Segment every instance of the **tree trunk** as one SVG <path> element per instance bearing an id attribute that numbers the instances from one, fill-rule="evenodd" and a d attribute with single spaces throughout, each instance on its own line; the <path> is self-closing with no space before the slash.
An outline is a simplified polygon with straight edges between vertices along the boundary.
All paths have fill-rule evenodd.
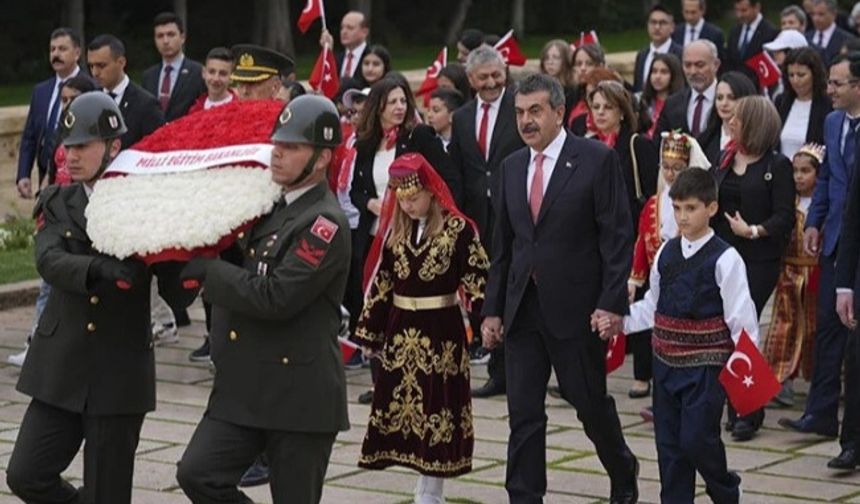
<path id="1" fill-rule="evenodd" d="M 76 33 L 78 34 L 82 42 L 86 40 L 84 31 L 85 21 L 85 17 L 84 0 L 72 0 L 67 3 L 68 15 L 67 22 L 69 27 Z M 82 55 L 85 55 L 85 51 L 82 50 Z"/>
<path id="2" fill-rule="evenodd" d="M 264 43 L 265 46 L 280 52 L 293 56 L 295 54 L 292 36 L 292 27 L 290 22 L 289 5 L 289 0 L 268 0 L 268 14 L 266 19 Z"/>
<path id="3" fill-rule="evenodd" d="M 372 15 L 372 0 L 349 0 L 350 9 L 364 13 L 367 18 L 372 20 L 371 13 Z"/>
<path id="4" fill-rule="evenodd" d="M 178 17 L 184 21 L 186 27 L 186 31 L 189 24 L 187 16 L 187 0 L 173 0 L 173 11 Z"/>
<path id="5" fill-rule="evenodd" d="M 463 29 L 469 9 L 472 3 L 472 0 L 461 0 L 458 4 L 457 9 L 451 18 L 451 22 L 448 29 L 445 39 L 446 45 L 453 45 L 458 40 L 459 36 Z"/>
<path id="6" fill-rule="evenodd" d="M 512 0 L 512 9 L 511 26 L 517 36 L 523 38 L 525 31 L 525 23 L 524 0 Z"/>
<path id="7" fill-rule="evenodd" d="M 263 44 L 265 25 L 268 9 L 268 0 L 254 0 L 251 32 L 250 37 L 250 42 L 256 44 Z"/>

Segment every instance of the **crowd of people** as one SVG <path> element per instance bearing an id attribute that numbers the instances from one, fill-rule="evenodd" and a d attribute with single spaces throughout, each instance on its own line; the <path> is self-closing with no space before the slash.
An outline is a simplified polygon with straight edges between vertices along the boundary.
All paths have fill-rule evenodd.
<path id="1" fill-rule="evenodd" d="M 512 503 L 540 502 L 546 490 L 545 443 L 547 392 L 572 404 L 611 481 L 611 503 L 637 502 L 639 462 L 627 445 L 606 382 L 607 339 L 624 331 L 634 370 L 631 399 L 654 398 L 641 415 L 654 423 L 663 503 L 693 502 L 697 471 L 714 503 L 738 502 L 743 491 L 719 436 L 723 427 L 740 443 L 757 436 L 766 410 L 736 415 L 717 378 L 744 332 L 759 347 L 781 386 L 770 408 L 796 406 L 795 380 L 811 382 L 801 417 L 778 419 L 786 430 L 840 439 L 841 451 L 827 467 L 853 471 L 860 466 L 860 358 L 854 300 L 860 244 L 860 184 L 855 177 L 860 98 L 860 3 L 846 17 L 833 0 L 808 0 L 781 10 L 779 30 L 763 15 L 760 1 L 734 0 L 736 23 L 727 34 L 706 19 L 706 0 L 681 0 L 682 20 L 658 3 L 644 17 L 649 43 L 637 53 L 630 81 L 609 66 L 598 40 L 550 40 L 540 52 L 538 72 L 515 78 L 493 35 L 465 29 L 457 42 L 457 59 L 441 69 L 422 106 L 385 46 L 371 43 L 369 18 L 354 10 L 341 18 L 338 39 L 323 29 L 319 45 L 342 48 L 335 53 L 340 89 L 330 102 L 298 82 L 292 57 L 251 43 L 210 49 L 201 63 L 184 54 L 184 21 L 170 12 L 155 17 L 152 36 L 161 60 L 143 72 L 141 86 L 129 79 L 123 42 L 113 34 L 98 35 L 85 45 L 71 29 L 58 28 L 49 36 L 53 76 L 35 87 L 20 149 L 17 186 L 21 198 L 38 197 L 37 262 L 43 278 L 29 347 L 8 359 L 23 369 L 18 389 L 33 396 L 6 476 L 11 490 L 25 500 L 65 502 L 79 492 L 59 477 L 86 438 L 84 496 L 91 502 L 129 502 L 134 452 L 144 414 L 155 407 L 152 347 L 175 343 L 196 290 L 176 288 L 177 278 L 202 284 L 208 337 L 188 358 L 214 364 L 215 385 L 210 406 L 180 463 L 177 479 L 192 502 L 246 502 L 237 487 L 271 482 L 274 502 L 318 502 L 334 436 L 347 426 L 342 369 L 370 368 L 374 386 L 354 399 L 371 407 L 358 465 L 372 470 L 401 465 L 419 472 L 415 503 L 444 503 L 443 480 L 470 472 L 475 439 L 471 399 L 507 395 L 510 430 L 505 484 Z M 271 234 L 298 203 L 315 210 L 304 237 L 323 250 L 323 263 L 301 263 L 284 247 L 283 269 L 270 278 L 289 299 L 249 305 L 254 296 L 253 243 L 221 259 L 152 266 L 153 283 L 137 263 L 97 255 L 88 245 L 83 210 L 93 186 L 115 155 L 168 122 L 240 100 L 282 100 L 285 108 L 273 132 L 272 177 L 284 187 L 284 202 L 258 224 Z M 363 351 L 332 368 L 330 347 L 305 341 L 304 378 L 324 384 L 297 393 L 253 365 L 254 351 L 272 351 L 267 345 L 231 357 L 222 341 L 249 338 L 291 338 L 291 332 L 316 331 L 332 346 L 339 326 Z M 124 361 L 109 352 L 85 373 L 74 367 L 72 353 L 90 351 L 80 340 L 97 328 L 83 317 L 101 303 L 116 309 L 117 294 L 93 294 L 108 280 L 125 281 L 134 310 L 105 313 L 97 324 L 118 330 L 140 318 L 150 353 Z M 470 390 L 470 366 L 487 364 L 488 381 Z M 270 322 L 276 308 L 291 313 L 278 328 Z M 238 385 L 270 391 L 243 398 Z M 139 368 L 134 383 L 111 379 Z M 759 322 L 770 300 L 770 324 L 760 331 Z M 315 298 L 298 300 L 300 290 L 312 285 Z M 67 359 L 68 375 L 48 369 Z M 767 60 L 782 77 L 768 81 Z M 845 410 L 840 429 L 838 414 L 843 385 Z M 78 65 L 85 49 L 88 72 Z"/>

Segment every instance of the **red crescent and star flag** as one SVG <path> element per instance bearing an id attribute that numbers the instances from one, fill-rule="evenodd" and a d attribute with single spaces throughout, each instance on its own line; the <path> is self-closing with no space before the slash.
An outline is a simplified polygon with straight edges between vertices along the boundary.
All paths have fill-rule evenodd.
<path id="1" fill-rule="evenodd" d="M 443 47 L 432 64 L 427 68 L 424 80 L 415 95 L 424 95 L 424 105 L 425 107 L 429 106 L 430 94 L 438 88 L 438 79 L 440 71 L 447 65 L 447 47 Z"/>
<path id="2" fill-rule="evenodd" d="M 767 52 L 763 51 L 748 59 L 744 64 L 754 71 L 757 76 L 759 85 L 763 88 L 768 88 L 778 83 L 782 75 L 780 69 L 776 63 Z"/>
<path id="3" fill-rule="evenodd" d="M 720 374 L 719 379 L 725 390 L 730 402 L 740 416 L 745 416 L 763 407 L 780 391 L 781 386 L 765 359 L 746 332 L 742 331 L 734 350 Z"/>
<path id="4" fill-rule="evenodd" d="M 336 95 L 340 84 L 337 69 L 337 64 L 333 52 L 326 44 L 322 49 L 309 78 L 309 83 L 312 88 L 330 99 Z"/>
<path id="5" fill-rule="evenodd" d="M 512 66 L 523 66 L 526 62 L 526 58 L 520 48 L 516 39 L 513 34 L 513 30 L 510 30 L 500 39 L 494 47 L 501 55 L 506 64 Z"/>
<path id="6" fill-rule="evenodd" d="M 599 40 L 597 34 L 595 30 L 592 30 L 588 32 L 581 32 L 578 41 L 574 41 L 571 45 L 574 50 L 581 46 L 590 44 L 599 45 Z"/>
<path id="7" fill-rule="evenodd" d="M 315 20 L 320 18 L 324 18 L 324 9 L 322 0 L 307 0 L 306 5 L 302 11 L 297 23 L 299 29 L 301 33 L 305 34 Z"/>
<path id="8" fill-rule="evenodd" d="M 626 351 L 626 335 L 622 332 L 620 332 L 610 338 L 607 343 L 606 362 L 606 374 L 608 375 L 620 367 L 624 363 Z"/>

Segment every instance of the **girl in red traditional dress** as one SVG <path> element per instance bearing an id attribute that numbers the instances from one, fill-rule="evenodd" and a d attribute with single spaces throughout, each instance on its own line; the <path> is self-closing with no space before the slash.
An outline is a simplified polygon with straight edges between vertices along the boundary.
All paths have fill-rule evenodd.
<path id="1" fill-rule="evenodd" d="M 657 184 L 657 192 L 647 200 L 639 217 L 637 238 L 634 247 L 633 263 L 630 277 L 628 281 L 628 289 L 630 304 L 634 302 L 638 290 L 641 297 L 647 289 L 646 283 L 656 254 L 662 243 L 678 235 L 678 230 L 669 193 L 671 186 L 678 174 L 690 167 L 709 169 L 711 165 L 695 138 L 687 134 L 676 132 L 663 132 L 660 153 L 660 171 Z M 631 398 L 645 397 L 650 393 L 650 382 L 636 380 L 629 393 Z M 639 350 L 643 355 L 635 355 L 636 358 L 651 359 L 650 341 Z M 643 417 L 650 420 L 650 407 L 642 411 Z M 643 350 L 648 352 L 645 356 Z"/>
<path id="2" fill-rule="evenodd" d="M 812 342 L 816 327 L 818 258 L 807 254 L 803 248 L 803 234 L 806 217 L 814 188 L 817 173 L 825 154 L 824 146 L 810 143 L 803 146 L 793 157 L 794 178 L 797 194 L 795 227 L 785 254 L 774 298 L 772 317 L 764 348 L 764 354 L 776 376 L 783 386 L 774 401 L 783 406 L 794 405 L 793 378 L 799 374 L 808 380 L 812 370 Z"/>
<path id="3" fill-rule="evenodd" d="M 458 210 L 446 185 L 422 155 L 411 153 L 398 157 L 389 168 L 389 186 L 380 215 L 380 228 L 375 237 L 365 269 L 366 294 L 356 333 L 367 354 L 381 361 L 381 371 L 376 382 L 369 422 L 358 465 L 370 469 L 383 469 L 393 465 L 408 467 L 420 473 L 415 492 L 415 502 L 422 504 L 443 504 L 443 479 L 470 472 L 474 438 L 471 407 L 469 355 L 461 305 L 474 317 L 480 313 L 489 262 L 474 225 Z"/>

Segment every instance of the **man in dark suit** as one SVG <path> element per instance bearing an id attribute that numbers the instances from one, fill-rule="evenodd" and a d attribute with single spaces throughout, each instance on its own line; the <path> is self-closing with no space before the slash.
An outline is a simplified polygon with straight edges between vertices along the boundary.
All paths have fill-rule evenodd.
<path id="1" fill-rule="evenodd" d="M 806 34 L 809 44 L 820 51 L 825 65 L 829 65 L 840 52 L 846 41 L 856 38 L 851 33 L 837 26 L 836 19 L 838 8 L 835 0 L 814 0 L 811 13 L 812 29 Z"/>
<path id="2" fill-rule="evenodd" d="M 262 452 L 267 452 L 271 470 L 271 492 L 274 503 L 314 503 L 320 500 L 326 469 L 337 432 L 349 429 L 345 377 L 337 337 L 341 319 L 340 304 L 346 287 L 350 258 L 350 236 L 348 222 L 326 180 L 333 150 L 341 141 L 340 119 L 333 103 L 322 96 L 303 95 L 290 102 L 280 115 L 273 133 L 272 180 L 284 188 L 283 199 L 238 242 L 235 261 L 194 258 L 183 271 L 183 278 L 202 280 L 208 300 L 213 304 L 211 342 L 216 377 L 207 409 L 178 466 L 177 479 L 184 492 L 194 503 L 251 502 L 235 487 L 251 462 Z"/>
<path id="3" fill-rule="evenodd" d="M 158 99 L 166 121 L 171 121 L 185 115 L 198 97 L 206 91 L 201 64 L 185 56 L 183 48 L 186 39 L 183 20 L 173 13 L 165 11 L 154 18 L 154 41 L 157 49 L 162 58 L 161 63 L 152 66 L 143 72 L 142 87 Z"/>
<path id="4" fill-rule="evenodd" d="M 452 192 L 466 215 L 475 221 L 486 249 L 490 250 L 493 221 L 493 202 L 500 163 L 504 158 L 524 145 L 516 130 L 516 121 L 513 104 L 513 89 L 508 82 L 505 64 L 498 52 L 485 44 L 470 52 L 466 62 L 467 74 L 477 97 L 453 113 L 451 140 L 448 151 L 456 177 L 454 181 L 450 181 Z M 485 397 L 505 393 L 504 350 L 500 348 L 492 352 L 488 365 L 489 380 L 485 385 L 473 391 L 475 397 Z"/>
<path id="5" fill-rule="evenodd" d="M 122 137 L 122 149 L 126 149 L 164 124 L 164 115 L 155 97 L 141 87 L 131 81 L 125 72 L 126 60 L 124 44 L 113 35 L 106 34 L 97 36 L 88 44 L 87 59 L 91 74 L 103 89 L 109 95 L 116 101 L 126 122 L 127 130 Z"/>
<path id="6" fill-rule="evenodd" d="M 730 31 L 722 71 L 736 70 L 744 73 L 754 82 L 758 82 L 755 72 L 746 66 L 745 62 L 750 58 L 762 52 L 764 43 L 770 42 L 777 36 L 778 31 L 761 13 L 761 2 L 757 0 L 735 0 L 734 5 L 735 12 L 738 22 Z"/>
<path id="7" fill-rule="evenodd" d="M 716 90 L 716 78 L 720 65 L 716 46 L 710 40 L 700 39 L 686 46 L 683 56 L 683 68 L 688 86 L 668 98 L 658 121 L 654 137 L 659 141 L 661 132 L 679 130 L 693 135 L 704 149 L 715 139 L 719 143 L 719 128 L 709 127 L 709 119 L 714 109 Z"/>
<path id="8" fill-rule="evenodd" d="M 361 60 L 368 48 L 368 39 L 370 31 L 370 22 L 368 17 L 360 11 L 348 11 L 341 20 L 339 35 L 340 42 L 343 47 L 343 51 L 337 51 L 335 55 L 341 79 L 359 77 L 361 73 L 359 68 Z M 334 47 L 333 38 L 328 30 L 323 30 L 320 39 L 320 46 Z"/>
<path id="9" fill-rule="evenodd" d="M 815 346 L 812 379 L 803 416 L 797 419 L 781 418 L 779 424 L 791 430 L 833 437 L 837 435 L 841 373 L 846 344 L 851 338 L 851 332 L 842 324 L 836 311 L 836 287 L 849 279 L 836 276 L 837 254 L 841 248 L 840 239 L 849 186 L 854 171 L 860 111 L 860 56 L 838 56 L 830 68 L 828 90 L 834 109 L 825 119 L 824 134 L 827 155 L 818 172 L 815 188 L 805 224 L 804 249 L 809 255 L 819 255 L 819 295 L 817 300 Z M 846 420 L 850 420 L 852 398 L 846 393 Z"/>
<path id="10" fill-rule="evenodd" d="M 674 19 L 672 14 L 667 8 L 660 4 L 656 4 L 650 9 L 647 19 L 647 28 L 651 44 L 637 53 L 634 70 L 634 91 L 638 92 L 643 89 L 648 77 L 654 54 L 674 54 L 681 60 L 683 47 L 673 41 L 671 36 L 674 30 Z"/>
<path id="11" fill-rule="evenodd" d="M 41 193 L 37 207 L 36 262 L 40 275 L 52 285 L 50 297 L 35 333 L 16 390 L 33 397 L 23 419 L 6 475 L 9 488 L 25 502 L 79 502 L 123 504 L 131 502 L 134 457 L 145 412 L 155 409 L 155 368 L 150 327 L 150 270 L 138 259 L 121 260 L 95 252 L 86 230 L 85 211 L 93 186 L 120 149 L 119 137 L 126 131 L 118 105 L 102 92 L 90 92 L 75 98 L 63 120 L 61 133 L 67 153 L 67 164 L 74 184 L 64 187 L 50 186 Z M 160 292 L 177 306 L 188 306 L 198 292 L 181 288 L 175 263 L 161 264 L 158 275 Z M 85 441 L 82 491 L 60 477 Z"/>
<path id="12" fill-rule="evenodd" d="M 672 38 L 675 43 L 684 47 L 699 39 L 706 39 L 712 41 L 718 49 L 720 59 L 722 60 L 725 43 L 723 30 L 716 25 L 705 20 L 706 6 L 706 0 L 682 0 L 682 13 L 685 23 L 676 25 Z"/>
<path id="13" fill-rule="evenodd" d="M 591 318 L 605 316 L 618 323 L 627 311 L 626 284 L 631 265 L 633 232 L 622 173 L 615 152 L 594 140 L 575 137 L 563 128 L 565 98 L 559 82 L 538 73 L 521 80 L 515 98 L 518 130 L 527 146 L 508 156 L 500 166 L 492 260 L 483 312 L 482 341 L 491 347 L 505 340 L 510 434 L 508 448 L 506 487 L 512 504 L 541 502 L 546 489 L 545 448 L 547 382 L 554 368 L 562 396 L 573 405 L 611 480 L 611 504 L 636 503 L 638 463 L 624 439 L 614 402 L 606 390 L 605 343 L 593 330 Z"/>
<path id="14" fill-rule="evenodd" d="M 80 37 L 68 28 L 57 28 L 51 33 L 49 51 L 50 65 L 55 72 L 54 76 L 37 84 L 33 91 L 27 118 L 19 147 L 18 168 L 16 183 L 19 195 L 23 198 L 32 198 L 33 194 L 31 175 L 34 161 L 37 165 L 40 182 L 46 176 L 49 159 L 53 153 L 44 147 L 50 140 L 57 126 L 60 114 L 61 104 L 60 90 L 63 82 L 77 75 L 80 70 L 78 63 L 80 56 Z"/>

